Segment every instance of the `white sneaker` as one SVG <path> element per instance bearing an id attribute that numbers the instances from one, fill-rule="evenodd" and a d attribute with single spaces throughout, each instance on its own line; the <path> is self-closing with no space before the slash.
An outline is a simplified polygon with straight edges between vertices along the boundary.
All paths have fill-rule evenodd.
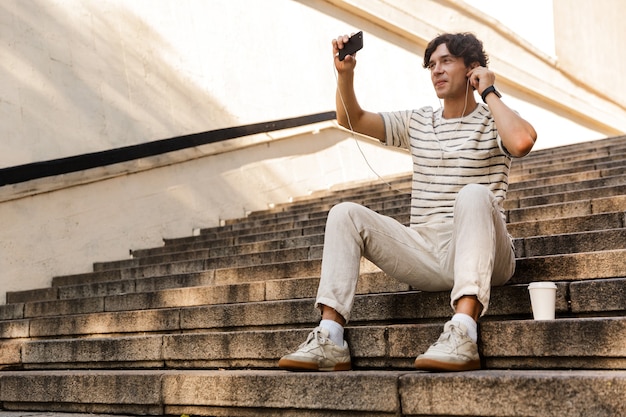
<path id="1" fill-rule="evenodd" d="M 436 342 L 423 354 L 418 356 L 415 361 L 415 366 L 417 369 L 430 371 L 461 371 L 476 370 L 481 368 L 477 345 L 467 334 L 467 329 L 465 325 L 455 321 L 448 321 L 444 327 L 444 331 Z"/>
<path id="2" fill-rule="evenodd" d="M 339 346 L 330 340 L 328 330 L 321 327 L 316 327 L 308 336 L 306 341 L 299 347 L 297 351 L 281 358 L 278 364 L 280 368 L 292 371 L 345 371 L 351 369 L 350 351 L 347 342 L 343 341 L 343 346 Z"/>

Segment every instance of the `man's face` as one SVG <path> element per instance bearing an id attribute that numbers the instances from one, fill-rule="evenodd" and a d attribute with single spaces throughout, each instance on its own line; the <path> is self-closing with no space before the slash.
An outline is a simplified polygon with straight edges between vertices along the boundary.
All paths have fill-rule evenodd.
<path id="1" fill-rule="evenodd" d="M 468 70 L 464 63 L 463 58 L 453 56 L 448 50 L 446 44 L 442 43 L 435 50 L 430 57 L 428 69 L 430 70 L 432 82 L 437 96 L 441 99 L 452 99 L 459 98 L 464 99 L 466 93 L 467 83 L 467 79 L 466 74 Z"/>

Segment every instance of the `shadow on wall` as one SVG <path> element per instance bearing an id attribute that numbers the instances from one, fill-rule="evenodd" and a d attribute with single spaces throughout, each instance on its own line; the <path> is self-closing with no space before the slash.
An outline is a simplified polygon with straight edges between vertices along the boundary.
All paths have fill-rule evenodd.
<path id="1" fill-rule="evenodd" d="M 0 124 L 0 133 L 6 150 L 0 155 L 0 168 L 127 146 L 158 139 L 235 125 L 237 120 L 213 97 L 196 83 L 186 67 L 185 58 L 164 38 L 136 14 L 115 2 L 78 2 L 16 1 L 0 2 L 0 54 L 3 64 L 0 69 L 0 117 L 13 122 Z M 193 33 L 192 25 L 179 24 L 191 39 Z M 160 7 L 177 7 L 171 2 L 163 2 Z"/>

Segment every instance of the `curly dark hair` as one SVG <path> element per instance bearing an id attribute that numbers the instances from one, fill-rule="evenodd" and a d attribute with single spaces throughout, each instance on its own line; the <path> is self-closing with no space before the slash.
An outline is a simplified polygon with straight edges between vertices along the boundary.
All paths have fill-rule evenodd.
<path id="1" fill-rule="evenodd" d="M 469 66 L 476 61 L 482 66 L 486 67 L 489 61 L 488 57 L 483 48 L 482 42 L 472 33 L 457 33 L 455 34 L 441 34 L 429 42 L 425 51 L 423 67 L 428 69 L 430 59 L 432 54 L 439 45 L 446 44 L 449 52 L 456 57 L 460 57 L 464 59 L 464 65 Z"/>

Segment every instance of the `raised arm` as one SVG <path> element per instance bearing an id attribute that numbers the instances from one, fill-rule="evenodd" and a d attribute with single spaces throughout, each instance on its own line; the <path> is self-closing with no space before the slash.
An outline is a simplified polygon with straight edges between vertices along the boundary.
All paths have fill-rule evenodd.
<path id="1" fill-rule="evenodd" d="M 494 118 L 500 136 L 504 145 L 511 155 L 518 157 L 524 156 L 530 152 L 537 138 L 537 134 L 532 125 L 507 106 L 497 95 L 492 93 L 485 97 L 486 102 Z M 480 94 L 486 89 L 494 84 L 495 80 L 495 74 L 491 71 L 484 67 L 476 67 L 468 72 L 468 76 L 472 85 Z"/>
<path id="2" fill-rule="evenodd" d="M 385 139 L 384 123 L 380 115 L 376 113 L 363 110 L 358 103 L 354 89 L 354 71 L 356 64 L 355 56 L 351 55 L 347 55 L 343 61 L 339 61 L 338 52 L 349 39 L 349 35 L 345 35 L 332 40 L 335 69 L 337 70 L 337 86 L 336 99 L 337 119 L 339 124 L 344 127 L 355 131 L 378 139 L 383 143 Z"/>

